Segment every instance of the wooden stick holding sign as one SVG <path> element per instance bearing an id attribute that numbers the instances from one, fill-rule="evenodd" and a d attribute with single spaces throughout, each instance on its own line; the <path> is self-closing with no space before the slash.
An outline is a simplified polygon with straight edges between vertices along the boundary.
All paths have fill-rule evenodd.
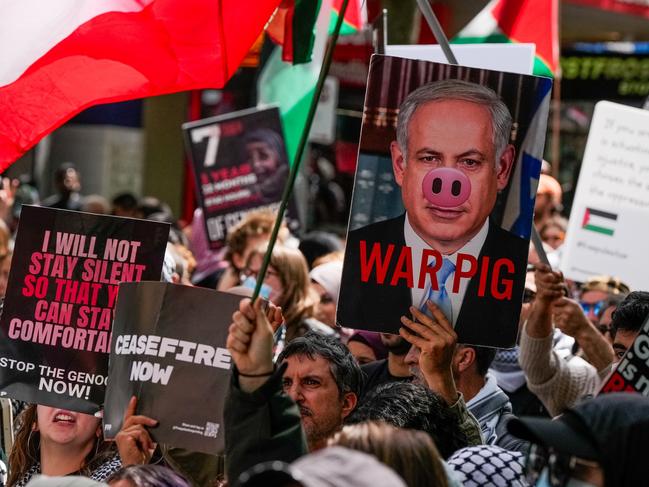
<path id="1" fill-rule="evenodd" d="M 305 125 L 299 141 L 296 153 L 282 197 L 277 216 L 269 241 L 269 242 L 257 279 L 255 287 L 252 298 L 253 303 L 259 295 L 270 261 L 272 253 L 295 182 L 311 128 L 315 113 L 325 81 L 332 61 L 334 48 L 337 42 L 349 0 L 343 0 L 333 34 L 327 48 L 307 117 Z"/>

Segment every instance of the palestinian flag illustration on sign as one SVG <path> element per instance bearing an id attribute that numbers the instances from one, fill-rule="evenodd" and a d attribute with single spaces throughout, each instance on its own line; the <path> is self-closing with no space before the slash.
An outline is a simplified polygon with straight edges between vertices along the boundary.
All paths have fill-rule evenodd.
<path id="1" fill-rule="evenodd" d="M 618 215 L 613 213 L 603 211 L 591 208 L 586 208 L 582 224 L 583 229 L 610 236 L 614 236 L 614 227 L 616 220 L 617 222 Z"/>

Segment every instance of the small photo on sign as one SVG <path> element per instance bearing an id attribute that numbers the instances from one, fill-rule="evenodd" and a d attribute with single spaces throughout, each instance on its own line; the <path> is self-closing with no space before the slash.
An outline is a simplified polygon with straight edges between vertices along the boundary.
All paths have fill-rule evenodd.
<path id="1" fill-rule="evenodd" d="M 408 315 L 410 305 L 428 313 L 427 300 L 435 303 L 458 333 L 460 343 L 506 348 L 515 345 L 524 284 L 536 186 L 540 172 L 552 80 L 546 78 L 386 56 L 374 55 L 371 61 L 364 110 L 360 144 L 337 317 L 339 326 L 398 334 L 401 316 Z"/>
<path id="2" fill-rule="evenodd" d="M 210 247 L 217 250 L 223 246 L 229 229 L 238 223 L 246 213 L 256 209 L 268 209 L 277 210 L 290 170 L 278 107 L 261 109 L 248 109 L 184 124 L 185 139 L 193 164 L 199 202 L 203 212 L 205 225 Z M 288 226 L 293 232 L 300 227 L 292 198 L 287 213 Z"/>

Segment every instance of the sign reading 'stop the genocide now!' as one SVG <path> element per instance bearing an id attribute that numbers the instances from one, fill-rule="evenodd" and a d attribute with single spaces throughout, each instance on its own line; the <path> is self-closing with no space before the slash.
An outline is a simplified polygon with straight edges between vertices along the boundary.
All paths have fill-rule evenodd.
<path id="1" fill-rule="evenodd" d="M 147 221 L 26 206 L 22 213 L 0 326 L 0 389 L 3 395 L 26 401 L 90 413 L 96 412 L 103 402 L 110 350 L 113 313 L 120 283 L 144 280 L 159 280 L 169 229 L 167 224 Z"/>

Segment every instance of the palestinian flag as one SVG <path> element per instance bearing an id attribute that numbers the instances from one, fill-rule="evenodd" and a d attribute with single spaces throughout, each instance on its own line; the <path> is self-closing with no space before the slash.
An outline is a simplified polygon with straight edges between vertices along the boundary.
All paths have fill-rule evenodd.
<path id="1" fill-rule="evenodd" d="M 619 215 L 612 213 L 591 208 L 586 208 L 582 222 L 582 227 L 583 229 L 610 236 L 614 236 L 614 226 Z"/>
<path id="2" fill-rule="evenodd" d="M 463 29 L 450 41 L 454 43 L 534 43 L 536 47 L 536 56 L 533 74 L 552 77 L 558 71 L 559 57 L 558 26 L 558 0 L 491 0 L 485 8 Z"/>
<path id="3" fill-rule="evenodd" d="M 366 13 L 363 0 L 349 0 L 348 4 L 341 28 L 340 35 L 351 35 L 360 31 L 366 23 Z M 329 30 L 329 34 L 333 33 L 343 1 L 344 0 L 333 0 Z"/>
<path id="4" fill-rule="evenodd" d="M 305 125 L 308 111 L 315 92 L 315 88 L 322 63 L 328 37 L 327 32 L 330 18 L 331 0 L 321 0 L 321 8 L 316 23 L 316 36 L 313 52 L 313 58 L 311 62 L 295 65 L 282 61 L 281 48 L 277 45 L 264 66 L 257 83 L 258 95 L 258 106 L 263 107 L 273 104 L 279 106 L 289 161 L 293 165 L 300 137 Z"/>
<path id="5" fill-rule="evenodd" d="M 266 28 L 266 32 L 275 43 L 282 46 L 282 61 L 297 64 L 307 63 L 311 61 L 315 35 L 315 24 L 320 8 L 321 0 L 283 0 Z"/>

